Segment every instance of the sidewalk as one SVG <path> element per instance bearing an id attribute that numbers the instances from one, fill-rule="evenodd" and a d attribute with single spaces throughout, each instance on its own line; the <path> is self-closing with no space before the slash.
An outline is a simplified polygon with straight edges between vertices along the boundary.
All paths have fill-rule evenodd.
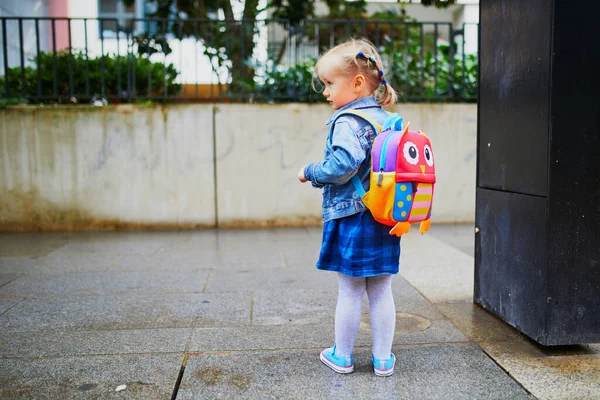
<path id="1" fill-rule="evenodd" d="M 393 349 L 399 361 L 393 377 L 375 378 L 370 361 L 370 331 L 368 313 L 364 315 L 357 341 L 355 373 L 344 376 L 335 374 L 319 361 L 319 351 L 333 343 L 333 317 L 338 285 L 334 274 L 317 271 L 314 266 L 320 245 L 320 229 L 212 230 L 165 232 L 100 232 L 0 234 L 0 399 L 163 399 L 261 398 L 304 399 L 344 398 L 363 399 L 600 399 L 600 345 L 547 349 L 537 346 L 514 330 L 472 304 L 473 276 L 472 226 L 434 226 L 424 237 L 413 231 L 403 238 L 401 274 L 393 279 L 397 313 L 397 331 Z M 115 391 L 119 385 L 127 385 L 123 391 Z"/>

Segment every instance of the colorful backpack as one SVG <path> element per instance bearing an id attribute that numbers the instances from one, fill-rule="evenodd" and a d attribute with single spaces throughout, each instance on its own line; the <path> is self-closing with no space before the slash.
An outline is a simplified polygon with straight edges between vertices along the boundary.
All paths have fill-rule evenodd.
<path id="1" fill-rule="evenodd" d="M 421 222 L 420 229 L 421 235 L 429 229 L 434 186 L 436 179 L 433 153 L 430 139 L 421 131 L 408 131 L 409 121 L 403 129 L 402 118 L 397 114 L 390 114 L 382 127 L 366 114 L 357 110 L 348 110 L 339 114 L 336 119 L 343 115 L 354 115 L 367 121 L 378 132 L 372 147 L 372 162 L 370 176 L 370 190 L 366 193 L 357 175 L 352 178 L 352 182 L 364 203 L 378 222 L 392 227 L 389 234 L 399 236 L 410 231 L 410 223 Z M 332 121 L 330 135 L 336 122 Z"/>

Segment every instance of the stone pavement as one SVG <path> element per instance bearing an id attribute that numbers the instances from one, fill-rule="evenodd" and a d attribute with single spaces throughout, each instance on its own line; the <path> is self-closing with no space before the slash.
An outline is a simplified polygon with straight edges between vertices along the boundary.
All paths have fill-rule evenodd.
<path id="1" fill-rule="evenodd" d="M 355 355 L 356 370 L 352 375 L 337 375 L 319 362 L 319 351 L 333 343 L 333 316 L 337 290 L 335 274 L 317 271 L 314 267 L 320 244 L 319 228 L 251 230 L 210 230 L 159 232 L 92 232 L 0 234 L 0 399 L 160 399 L 261 398 L 304 399 L 338 398 L 377 399 L 600 399 L 600 345 L 541 348 L 472 303 L 473 277 L 473 226 L 434 226 L 425 237 L 413 232 L 403 238 L 401 274 L 393 279 L 397 311 L 397 331 L 393 349 L 399 361 L 393 377 L 375 378 L 370 361 L 370 331 L 366 299 Z"/>

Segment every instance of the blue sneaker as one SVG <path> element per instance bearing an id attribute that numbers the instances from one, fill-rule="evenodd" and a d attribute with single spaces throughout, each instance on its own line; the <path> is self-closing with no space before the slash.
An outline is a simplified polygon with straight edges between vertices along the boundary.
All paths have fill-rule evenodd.
<path id="1" fill-rule="evenodd" d="M 394 354 L 390 352 L 390 358 L 386 359 L 377 359 L 372 356 L 372 359 L 374 367 L 374 371 L 377 376 L 390 376 L 393 374 L 394 368 L 396 362 L 396 358 Z"/>
<path id="2" fill-rule="evenodd" d="M 341 374 L 345 374 L 353 372 L 354 366 L 352 355 L 344 356 L 335 356 L 336 344 L 332 348 L 328 348 L 322 351 L 320 355 L 320 358 L 323 363 L 335 371 Z"/>

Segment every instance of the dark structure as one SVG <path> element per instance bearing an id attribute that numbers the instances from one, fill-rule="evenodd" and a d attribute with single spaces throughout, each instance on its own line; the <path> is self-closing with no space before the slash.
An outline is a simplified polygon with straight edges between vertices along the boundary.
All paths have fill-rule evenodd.
<path id="1" fill-rule="evenodd" d="M 539 343 L 545 345 L 579 344 L 600 342 L 600 82 L 598 76 L 600 53 L 596 38 L 600 29 L 600 2 L 592 0 L 481 0 L 480 73 L 475 272 L 475 301 Z"/>

